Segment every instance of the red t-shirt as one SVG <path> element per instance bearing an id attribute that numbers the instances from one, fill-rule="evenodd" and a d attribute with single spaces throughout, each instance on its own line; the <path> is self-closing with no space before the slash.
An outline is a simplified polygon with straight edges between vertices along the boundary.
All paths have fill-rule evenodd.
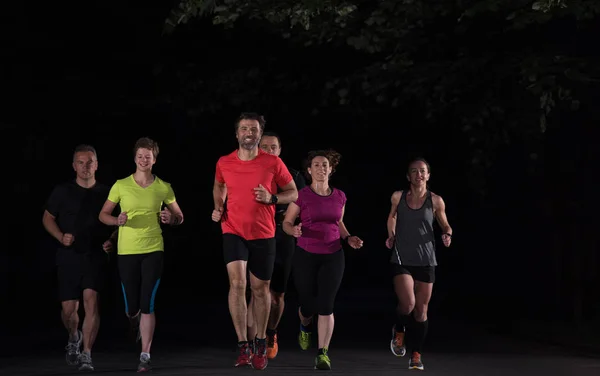
<path id="1" fill-rule="evenodd" d="M 248 240 L 272 238 L 275 236 L 275 205 L 256 202 L 254 189 L 261 184 L 272 194 L 277 194 L 277 186 L 282 187 L 290 183 L 293 179 L 287 168 L 280 158 L 259 150 L 257 157 L 249 161 L 243 161 L 239 159 L 237 150 L 228 155 L 221 157 L 216 166 L 216 180 L 220 183 L 224 183 L 227 188 L 227 208 L 221 219 L 222 232 L 234 234 Z"/>

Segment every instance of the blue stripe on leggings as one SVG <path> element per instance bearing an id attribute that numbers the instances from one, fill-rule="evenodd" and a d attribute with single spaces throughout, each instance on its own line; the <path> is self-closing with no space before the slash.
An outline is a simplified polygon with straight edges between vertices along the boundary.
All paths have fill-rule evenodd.
<path id="1" fill-rule="evenodd" d="M 125 307 L 126 314 L 129 315 L 128 305 L 127 298 L 124 285 L 125 284 L 121 283 L 122 290 L 124 299 Z"/>
<path id="2" fill-rule="evenodd" d="M 156 282 L 156 283 L 152 292 L 151 298 L 150 301 L 149 313 L 153 313 L 154 311 L 154 307 L 156 294 L 160 283 L 160 277 Z"/>

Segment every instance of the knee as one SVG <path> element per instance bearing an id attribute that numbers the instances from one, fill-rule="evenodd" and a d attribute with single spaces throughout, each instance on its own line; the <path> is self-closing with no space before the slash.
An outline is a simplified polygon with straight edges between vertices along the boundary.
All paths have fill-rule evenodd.
<path id="1" fill-rule="evenodd" d="M 126 314 L 127 318 L 131 320 L 131 319 L 135 319 L 139 317 L 143 311 L 140 309 L 136 311 L 127 311 Z"/>
<path id="2" fill-rule="evenodd" d="M 280 306 L 284 304 L 284 293 L 274 292 L 272 290 L 271 295 L 271 304 L 275 306 Z"/>
<path id="3" fill-rule="evenodd" d="M 269 282 L 267 281 L 262 281 L 258 282 L 254 282 L 251 287 L 253 297 L 260 298 L 258 299 L 265 298 L 269 293 Z"/>
<path id="4" fill-rule="evenodd" d="M 423 322 L 427 320 L 427 316 L 428 306 L 426 305 L 418 305 L 420 306 L 416 306 L 414 311 L 413 314 L 415 321 L 419 322 Z"/>
<path id="5" fill-rule="evenodd" d="M 230 290 L 241 295 L 245 294 L 247 284 L 246 280 L 242 278 L 238 279 L 234 278 L 230 280 Z"/>
<path id="6" fill-rule="evenodd" d="M 93 313 L 97 312 L 98 308 L 97 299 L 94 297 L 90 297 L 88 298 L 84 298 L 84 309 L 86 313 L 86 314 Z"/>
<path id="7" fill-rule="evenodd" d="M 309 319 L 314 315 L 313 311 L 310 308 L 303 305 L 299 309 L 299 313 L 301 317 Z"/>
<path id="8" fill-rule="evenodd" d="M 77 314 L 77 305 L 73 304 L 69 304 L 67 305 L 63 305 L 62 310 L 63 310 L 63 314 L 67 317 L 70 317 Z"/>
<path id="9" fill-rule="evenodd" d="M 413 301 L 405 301 L 407 302 L 400 301 L 397 306 L 397 310 L 399 314 L 404 315 L 408 315 L 415 310 L 415 302 Z"/>

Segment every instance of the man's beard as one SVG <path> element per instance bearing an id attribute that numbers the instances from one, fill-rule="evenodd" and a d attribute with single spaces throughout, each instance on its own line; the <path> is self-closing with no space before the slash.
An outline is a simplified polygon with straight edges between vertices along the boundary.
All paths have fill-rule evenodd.
<path id="1" fill-rule="evenodd" d="M 252 150 L 258 146 L 258 141 L 256 140 L 252 140 L 254 141 L 240 141 L 239 144 L 241 147 L 247 150 Z"/>

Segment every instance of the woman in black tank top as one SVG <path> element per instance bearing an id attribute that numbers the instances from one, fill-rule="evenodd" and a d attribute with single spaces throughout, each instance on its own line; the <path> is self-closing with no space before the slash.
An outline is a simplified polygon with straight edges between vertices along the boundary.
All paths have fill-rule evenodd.
<path id="1" fill-rule="evenodd" d="M 435 277 L 435 267 L 437 263 L 435 255 L 435 242 L 433 232 L 433 219 L 436 219 L 442 230 L 442 241 L 447 248 L 451 245 L 452 231 L 445 214 L 445 204 L 441 197 L 429 191 L 427 184 L 430 177 L 430 166 L 424 159 L 414 159 L 409 165 L 407 175 L 411 187 L 407 190 L 394 192 L 391 198 L 391 210 L 387 220 L 388 236 L 386 246 L 393 251 L 390 261 L 395 292 L 398 300 L 396 312 L 396 322 L 393 328 L 393 337 L 389 346 L 393 354 L 400 357 L 406 355 L 405 330 L 414 338 L 411 358 L 409 362 L 409 369 L 424 369 L 421 354 L 428 327 L 427 312 Z"/>

